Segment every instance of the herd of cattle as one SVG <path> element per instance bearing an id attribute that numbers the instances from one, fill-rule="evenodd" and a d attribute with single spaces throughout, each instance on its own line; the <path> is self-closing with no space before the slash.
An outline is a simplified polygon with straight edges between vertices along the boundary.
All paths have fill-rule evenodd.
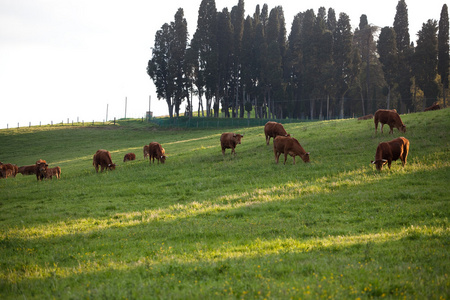
<path id="1" fill-rule="evenodd" d="M 276 163 L 278 163 L 280 155 L 284 153 L 284 165 L 289 155 L 293 157 L 293 162 L 295 165 L 295 156 L 298 156 L 306 163 L 310 161 L 309 155 L 295 138 L 290 136 L 286 131 L 281 123 L 269 121 L 264 125 L 264 130 L 267 146 L 270 142 L 270 138 L 273 138 L 273 149 Z M 380 142 L 376 150 L 375 160 L 370 163 L 376 165 L 376 170 L 381 170 L 386 163 L 390 169 L 392 161 L 401 160 L 403 166 L 406 164 L 410 141 L 403 137 L 399 137 L 388 142 Z M 19 172 L 23 175 L 36 175 L 37 180 L 50 179 L 54 176 L 59 179 L 61 175 L 61 167 L 48 168 L 48 163 L 44 160 L 40 159 L 33 165 L 19 167 L 13 164 L 0 162 L 0 178 L 15 177 Z M 396 110 L 386 110 L 380 109 L 373 115 L 375 126 L 375 134 L 377 133 L 378 125 L 381 122 L 381 132 L 383 132 L 383 127 L 386 123 L 390 128 L 389 134 L 393 134 L 393 128 L 397 128 L 401 132 L 406 132 L 406 128 Z M 145 145 L 143 149 L 144 159 L 149 158 L 150 163 L 154 163 L 155 157 L 158 162 L 164 163 L 166 159 L 165 149 L 158 142 L 152 142 L 148 145 Z M 101 170 L 114 170 L 116 166 L 112 161 L 111 156 L 109 151 L 101 149 L 96 152 L 93 157 L 93 165 L 97 173 L 100 165 Z M 225 149 L 231 149 L 231 154 L 236 155 L 235 148 L 240 143 L 244 135 L 228 132 L 222 134 L 220 138 L 222 153 L 225 156 Z M 127 153 L 124 157 L 123 162 L 137 159 L 135 153 Z"/>

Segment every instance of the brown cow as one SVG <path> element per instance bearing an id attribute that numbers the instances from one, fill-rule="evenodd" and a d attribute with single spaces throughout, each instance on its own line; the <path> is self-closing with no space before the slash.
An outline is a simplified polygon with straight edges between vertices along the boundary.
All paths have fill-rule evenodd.
<path id="1" fill-rule="evenodd" d="M 159 143 L 155 142 L 151 142 L 149 145 L 149 162 L 151 163 L 153 159 L 153 164 L 155 159 L 155 158 L 159 161 L 157 162 L 165 163 L 166 158 L 165 154 L 165 150 Z"/>
<path id="2" fill-rule="evenodd" d="M 376 150 L 375 161 L 371 161 L 371 163 L 376 165 L 377 170 L 381 171 L 383 166 L 387 163 L 390 170 L 392 161 L 396 161 L 399 157 L 402 163 L 402 166 L 405 166 L 407 159 L 407 154 L 408 156 L 410 141 L 403 137 L 399 137 L 388 142 L 381 142 L 378 146 Z"/>
<path id="3" fill-rule="evenodd" d="M 36 177 L 38 181 L 41 181 L 43 179 L 47 177 L 47 173 L 48 165 L 45 160 L 39 159 L 41 160 L 36 161 Z"/>
<path id="4" fill-rule="evenodd" d="M 369 114 L 369 115 L 362 116 L 357 119 L 359 120 L 366 120 L 371 119 L 375 116 L 373 114 Z"/>
<path id="5" fill-rule="evenodd" d="M 143 149 L 144 161 L 148 156 L 149 158 L 149 145 L 145 145 Z"/>
<path id="6" fill-rule="evenodd" d="M 230 154 L 234 154 L 236 155 L 235 149 L 237 145 L 237 144 L 241 144 L 241 140 L 243 136 L 244 135 L 233 133 L 224 133 L 221 135 L 220 142 L 221 142 L 222 154 L 225 155 L 225 149 L 230 148 L 232 149 Z"/>
<path id="7" fill-rule="evenodd" d="M 15 178 L 18 172 L 18 168 L 16 165 L 8 163 L 6 164 L 4 164 L 0 162 L 0 178 L 7 178 L 11 176 Z"/>
<path id="8" fill-rule="evenodd" d="M 424 111 L 439 110 L 440 108 L 440 107 L 436 101 L 432 106 L 425 108 Z"/>
<path id="9" fill-rule="evenodd" d="M 125 154 L 123 161 L 123 162 L 135 160 L 136 159 L 136 155 L 133 153 L 129 153 Z"/>
<path id="10" fill-rule="evenodd" d="M 269 145 L 271 136 L 274 140 L 276 136 L 290 136 L 286 131 L 281 123 L 273 122 L 274 121 L 269 121 L 265 124 L 264 129 L 266 140 L 266 144 Z"/>
<path id="11" fill-rule="evenodd" d="M 310 162 L 309 155 L 310 153 L 305 151 L 298 141 L 298 140 L 292 137 L 277 136 L 274 140 L 274 153 L 277 165 L 278 164 L 281 153 L 284 153 L 285 158 L 284 163 L 285 165 L 287 158 L 288 154 L 293 157 L 293 163 L 295 166 L 295 156 L 300 156 L 305 163 Z"/>
<path id="12" fill-rule="evenodd" d="M 114 170 L 116 166 L 112 161 L 111 157 L 110 152 L 106 150 L 100 149 L 94 154 L 93 159 L 93 164 L 97 173 L 98 173 L 98 167 L 100 164 L 101 168 L 101 173 L 105 169 Z"/>
<path id="13" fill-rule="evenodd" d="M 36 164 L 34 165 L 32 165 L 22 166 L 18 168 L 18 173 L 21 173 L 23 175 L 35 175 L 36 173 L 37 168 Z"/>
<path id="14" fill-rule="evenodd" d="M 51 168 L 47 168 L 46 178 L 48 178 L 52 179 L 53 175 L 54 176 L 58 179 L 60 179 L 61 173 L 61 169 L 58 165 L 57 167 Z"/>
<path id="15" fill-rule="evenodd" d="M 399 115 L 396 111 L 397 110 L 390 110 L 380 109 L 375 112 L 374 118 L 375 128 L 375 134 L 377 133 L 378 123 L 381 123 L 381 133 L 383 133 L 383 128 L 384 124 L 388 124 L 390 128 L 389 134 L 393 134 L 393 129 L 394 127 L 398 129 L 400 131 L 404 133 L 406 132 L 406 127 L 403 123 Z"/>

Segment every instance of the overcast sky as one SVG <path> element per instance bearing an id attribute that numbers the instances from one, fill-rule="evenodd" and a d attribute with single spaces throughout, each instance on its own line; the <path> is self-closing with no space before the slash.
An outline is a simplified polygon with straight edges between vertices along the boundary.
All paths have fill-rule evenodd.
<path id="1" fill-rule="evenodd" d="M 162 1 L 146 0 L 0 0 L 0 119 L 0 128 L 23 126 L 43 124 L 73 121 L 101 121 L 105 119 L 108 105 L 108 119 L 125 117 L 125 98 L 127 98 L 127 117 L 139 118 L 144 116 L 149 107 L 149 95 L 151 99 L 151 109 L 156 116 L 168 115 L 167 105 L 164 99 L 157 100 L 154 85 L 146 73 L 146 65 L 151 56 L 155 33 L 165 23 L 170 23 L 179 7 L 183 8 L 188 25 L 189 37 L 193 37 L 197 24 L 197 15 L 201 0 L 187 1 L 166 0 Z M 367 14 L 369 23 L 380 27 L 392 26 L 398 0 L 334 0 L 298 1 L 269 0 L 265 1 L 245 0 L 245 16 L 252 15 L 257 4 L 268 4 L 269 10 L 281 4 L 284 11 L 287 30 L 289 34 L 294 15 L 311 8 L 317 13 L 318 7 L 333 8 L 338 16 L 341 11 L 349 14 L 353 29 L 358 26 L 360 15 Z M 428 19 L 439 20 L 442 7 L 446 0 L 407 0 L 411 41 L 416 41 L 417 33 Z M 217 10 L 236 5 L 238 1 L 216 0 Z"/>

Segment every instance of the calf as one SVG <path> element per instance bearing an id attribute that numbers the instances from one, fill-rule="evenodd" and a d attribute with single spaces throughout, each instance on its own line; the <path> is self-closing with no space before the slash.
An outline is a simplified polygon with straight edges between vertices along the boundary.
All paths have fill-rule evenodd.
<path id="1" fill-rule="evenodd" d="M 165 163 L 166 158 L 165 154 L 165 150 L 159 143 L 155 142 L 151 142 L 149 145 L 149 162 L 151 163 L 153 159 L 153 164 L 155 159 L 155 158 L 159 161 L 157 162 Z"/>
<path id="2" fill-rule="evenodd" d="M 232 133 L 224 133 L 221 135 L 220 142 L 221 142 L 222 154 L 225 155 L 225 149 L 230 148 L 232 149 L 230 154 L 234 154 L 236 155 L 235 149 L 237 145 L 237 144 L 241 144 L 241 140 L 243 136 L 244 135 Z"/>
<path id="3" fill-rule="evenodd" d="M 129 153 L 125 154 L 123 161 L 123 162 L 135 160 L 136 159 L 136 155 L 133 153 Z"/>
<path id="4" fill-rule="evenodd" d="M 58 179 L 60 179 L 61 173 L 61 169 L 58 165 L 57 167 L 51 168 L 47 168 L 46 177 L 47 178 L 52 179 L 53 175 L 54 176 Z"/>
<path id="5" fill-rule="evenodd" d="M 144 161 L 148 156 L 149 158 L 149 145 L 145 145 L 143 148 Z"/>
<path id="6" fill-rule="evenodd" d="M 293 163 L 295 166 L 295 156 L 300 156 L 305 163 L 310 162 L 309 155 L 310 153 L 305 151 L 298 141 L 298 140 L 292 137 L 277 136 L 274 140 L 274 153 L 277 165 L 278 164 L 281 153 L 284 153 L 285 158 L 284 163 L 285 165 L 287 158 L 288 154 L 293 157 Z"/>
<path id="7" fill-rule="evenodd" d="M 384 165 L 387 163 L 390 170 L 392 161 L 397 161 L 395 160 L 400 159 L 404 168 L 407 161 L 407 154 L 408 156 L 410 141 L 403 137 L 399 137 L 388 142 L 381 142 L 378 146 L 376 150 L 375 160 L 370 162 L 376 165 L 376 170 L 381 171 Z"/>
<path id="8" fill-rule="evenodd" d="M 98 167 L 100 164 L 102 173 L 105 168 L 109 170 L 114 170 L 116 166 L 112 161 L 111 157 L 110 152 L 106 150 L 100 149 L 94 154 L 93 159 L 93 164 L 97 173 L 98 173 Z"/>
<path id="9" fill-rule="evenodd" d="M 384 124 L 388 124 L 390 128 L 389 134 L 393 134 L 393 129 L 394 127 L 398 129 L 400 131 L 404 133 L 406 132 L 406 127 L 403 123 L 399 115 L 396 111 L 397 110 L 390 110 L 380 109 L 375 112 L 374 118 L 375 128 L 375 134 L 377 133 L 378 123 L 381 123 L 381 133 L 383 133 L 383 128 Z"/>
<path id="10" fill-rule="evenodd" d="M 268 121 L 265 125 L 264 129 L 266 140 L 266 145 L 269 145 L 271 136 L 274 140 L 277 136 L 290 136 L 286 131 L 281 123 L 274 122 L 272 121 Z"/>

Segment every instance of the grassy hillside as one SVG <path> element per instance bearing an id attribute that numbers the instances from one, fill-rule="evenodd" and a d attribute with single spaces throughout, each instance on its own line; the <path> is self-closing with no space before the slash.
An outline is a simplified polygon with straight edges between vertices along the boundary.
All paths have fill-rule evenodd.
<path id="1" fill-rule="evenodd" d="M 114 126 L 84 127 L 40 127 L 0 130 L 0 161 L 26 165 L 42 159 L 62 169 L 62 179 L 37 182 L 35 176 L 21 176 L 0 180 L 0 298 L 72 299 L 89 298 L 139 299 L 258 298 L 399 298 L 438 299 L 450 296 L 450 229 L 449 225 L 450 139 L 450 109 L 401 116 L 408 132 L 375 135 L 373 121 L 340 120 L 285 124 L 286 130 L 295 136 L 310 155 L 311 163 L 304 164 L 299 157 L 295 166 L 290 156 L 286 165 L 275 163 L 272 144 L 266 146 L 262 127 L 190 130 L 158 130 L 127 121 Z M 393 163 L 392 168 L 377 172 L 371 164 L 378 143 L 404 135 L 411 143 L 407 166 L 403 169 L 399 161 Z M 244 133 L 243 143 L 236 148 L 237 157 L 222 156 L 219 141 L 220 134 L 225 131 Z M 91 160 L 96 149 L 107 149 L 118 166 L 115 171 L 96 174 Z M 143 159 L 142 147 L 152 141 L 161 143 L 169 156 L 165 164 L 150 164 Z M 129 152 L 136 153 L 137 161 L 122 163 L 123 155 Z"/>

